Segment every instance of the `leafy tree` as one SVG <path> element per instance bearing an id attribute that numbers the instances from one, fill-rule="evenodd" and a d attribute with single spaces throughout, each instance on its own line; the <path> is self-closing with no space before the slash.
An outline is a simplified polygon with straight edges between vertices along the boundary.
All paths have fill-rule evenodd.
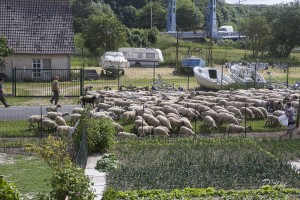
<path id="1" fill-rule="evenodd" d="M 0 72 L 4 70 L 5 70 L 6 66 L 6 62 L 2 59 L 1 58 L 2 57 L 6 57 L 12 54 L 13 54 L 13 50 L 12 49 L 8 47 L 6 38 L 4 37 L 0 37 L 0 68 Z"/>
<path id="2" fill-rule="evenodd" d="M 159 33 L 157 29 L 155 28 L 153 29 L 132 29 L 127 31 L 128 42 L 131 46 L 136 47 L 149 47 L 149 46 L 157 41 L 158 33 Z"/>
<path id="3" fill-rule="evenodd" d="M 197 10 L 195 4 L 191 1 L 193 0 L 180 0 L 177 5 L 176 16 L 177 26 L 182 30 L 196 30 L 197 25 L 197 21 L 196 20 L 198 15 L 200 19 L 200 21 L 203 21 L 203 15 Z"/>
<path id="4" fill-rule="evenodd" d="M 160 30 L 161 30 L 165 29 L 166 21 L 167 10 L 164 8 L 162 6 L 159 2 L 152 2 L 152 6 L 151 5 L 151 3 L 149 3 L 138 11 L 137 16 L 137 23 L 139 28 L 151 28 L 151 7 L 152 7 L 152 18 L 153 26 Z"/>
<path id="5" fill-rule="evenodd" d="M 125 6 L 123 9 L 122 15 L 120 17 L 121 21 L 123 22 L 125 26 L 131 28 L 136 27 L 135 21 L 136 23 L 137 12 L 138 12 L 136 8 L 132 6 Z"/>
<path id="6" fill-rule="evenodd" d="M 74 40 L 75 40 L 76 54 L 80 56 L 88 56 L 90 53 L 89 49 L 86 48 L 84 44 L 85 42 L 83 38 L 81 33 L 77 33 L 76 35 L 75 33 Z"/>
<path id="7" fill-rule="evenodd" d="M 299 36 L 300 28 L 299 26 L 300 22 L 300 5 L 297 3 L 289 3 L 291 4 L 286 4 L 276 8 L 275 7 L 273 12 L 271 9 L 267 12 L 273 17 L 269 19 L 272 21 L 270 21 L 272 29 L 272 33 L 273 37 L 270 48 L 270 54 L 275 57 L 283 58 L 287 58 L 290 54 L 293 48 L 300 44 L 300 34 Z"/>
<path id="8" fill-rule="evenodd" d="M 118 49 L 118 47 L 122 46 L 126 40 L 126 29 L 116 17 L 107 15 L 106 16 L 105 14 L 100 16 L 92 15 L 89 18 L 86 22 L 86 25 L 82 35 L 85 41 L 85 45 L 90 51 L 96 55 L 97 53 L 98 48 L 100 48 L 105 51 L 109 50 L 113 51 Z"/>
<path id="9" fill-rule="evenodd" d="M 259 52 L 263 53 L 267 49 L 270 39 L 271 31 L 268 25 L 266 18 L 262 16 L 257 16 L 257 17 L 246 19 L 241 25 L 240 29 L 243 34 L 245 34 L 250 41 L 250 44 L 253 54 L 254 57 L 257 57 Z"/>

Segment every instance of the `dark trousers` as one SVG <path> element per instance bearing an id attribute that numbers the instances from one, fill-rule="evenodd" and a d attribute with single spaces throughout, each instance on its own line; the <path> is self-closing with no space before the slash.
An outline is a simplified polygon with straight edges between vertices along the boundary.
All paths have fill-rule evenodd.
<path id="1" fill-rule="evenodd" d="M 53 96 L 50 101 L 52 102 L 50 103 L 52 103 L 54 99 L 54 104 L 57 105 L 59 98 L 59 91 L 57 90 L 53 90 L 55 91 L 51 91 L 53 92 Z"/>
<path id="2" fill-rule="evenodd" d="M 0 100 L 6 107 L 8 105 L 5 99 L 4 100 L 4 95 L 2 94 L 0 94 Z"/>

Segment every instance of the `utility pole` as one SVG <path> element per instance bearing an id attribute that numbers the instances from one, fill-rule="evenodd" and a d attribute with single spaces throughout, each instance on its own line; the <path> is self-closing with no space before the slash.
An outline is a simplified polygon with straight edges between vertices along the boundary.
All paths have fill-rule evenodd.
<path id="1" fill-rule="evenodd" d="M 152 0 L 151 1 L 151 26 L 150 26 L 152 30 L 153 26 L 153 18 L 152 5 Z"/>

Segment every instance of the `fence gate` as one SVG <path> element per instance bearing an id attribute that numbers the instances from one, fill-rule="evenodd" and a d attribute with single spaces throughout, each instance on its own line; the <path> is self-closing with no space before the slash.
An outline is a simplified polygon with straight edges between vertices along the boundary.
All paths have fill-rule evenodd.
<path id="1" fill-rule="evenodd" d="M 83 69 L 21 69 L 13 68 L 12 89 L 12 95 L 19 97 L 48 97 L 52 96 L 51 83 L 55 76 L 59 76 L 59 80 L 60 96 L 70 97 L 74 97 L 81 96 L 83 92 Z"/>

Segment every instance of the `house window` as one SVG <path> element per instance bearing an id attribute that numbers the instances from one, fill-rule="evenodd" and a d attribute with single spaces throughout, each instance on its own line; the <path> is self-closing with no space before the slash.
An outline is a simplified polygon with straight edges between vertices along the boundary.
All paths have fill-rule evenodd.
<path id="1" fill-rule="evenodd" d="M 146 58 L 155 58 L 155 54 L 153 53 L 147 53 L 146 56 Z"/>
<path id="2" fill-rule="evenodd" d="M 38 59 L 33 59 L 32 64 L 32 70 L 33 68 L 32 77 L 33 79 L 38 78 L 42 77 L 41 76 L 42 62 L 42 60 Z"/>

